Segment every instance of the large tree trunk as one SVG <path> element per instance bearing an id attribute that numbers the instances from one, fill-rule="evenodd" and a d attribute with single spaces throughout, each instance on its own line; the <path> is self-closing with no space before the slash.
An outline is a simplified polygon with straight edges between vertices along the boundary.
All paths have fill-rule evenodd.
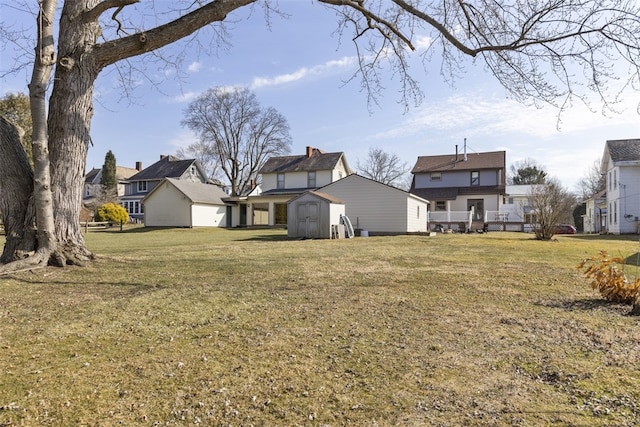
<path id="1" fill-rule="evenodd" d="M 90 139 L 90 125 L 93 114 L 93 87 L 99 71 L 92 61 L 93 56 L 88 52 L 94 44 L 99 33 L 99 27 L 95 21 L 89 22 L 81 18 L 86 9 L 91 7 L 98 1 L 80 2 L 66 1 L 61 14 L 58 50 L 58 63 L 55 74 L 55 84 L 50 100 L 48 121 L 52 184 L 54 203 L 56 237 L 59 243 L 57 251 L 66 264 L 83 265 L 92 255 L 85 245 L 79 221 L 86 161 L 87 149 Z"/>
<path id="2" fill-rule="evenodd" d="M 96 44 L 101 31 L 98 21 L 99 17 L 110 9 L 115 9 L 114 18 L 122 8 L 140 0 L 115 0 L 111 1 L 89 0 L 84 1 L 66 0 L 61 12 L 57 62 L 55 57 L 52 26 L 56 0 L 43 0 L 40 5 L 38 45 L 36 49 L 36 59 L 30 92 L 34 122 L 34 175 L 32 195 L 35 205 L 38 239 L 31 239 L 36 252 L 32 258 L 0 267 L 0 274 L 31 266 L 51 264 L 61 266 L 67 264 L 82 265 L 93 256 L 86 247 L 79 221 L 87 152 L 90 141 L 90 125 L 93 114 L 93 87 L 99 72 L 105 67 L 121 60 L 157 49 L 189 35 L 211 22 L 225 20 L 226 14 L 257 0 L 219 0 L 211 2 L 175 20 L 145 32 Z M 57 63 L 47 117 L 44 99 L 50 71 L 54 63 Z"/>
<path id="3" fill-rule="evenodd" d="M 17 130 L 10 122 L 0 116 L 0 168 L 3 172 L 0 182 L 0 210 L 2 214 L 6 240 L 4 249 L 0 259 L 0 263 L 7 263 L 22 258 L 36 249 L 35 234 L 35 213 L 32 196 L 33 192 L 33 175 L 31 167 Z"/>

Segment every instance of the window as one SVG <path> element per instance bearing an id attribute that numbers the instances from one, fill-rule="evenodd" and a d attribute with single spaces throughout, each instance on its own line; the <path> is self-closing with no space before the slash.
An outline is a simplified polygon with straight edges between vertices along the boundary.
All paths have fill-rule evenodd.
<path id="1" fill-rule="evenodd" d="M 147 181 L 138 181 L 138 192 L 147 192 Z"/>
<path id="2" fill-rule="evenodd" d="M 471 186 L 479 186 L 480 184 L 480 178 L 479 171 L 472 171 L 471 174 Z"/>
<path id="3" fill-rule="evenodd" d="M 284 189 L 285 187 L 285 174 L 283 173 L 278 173 L 277 176 L 277 188 L 280 189 Z"/>
<path id="4" fill-rule="evenodd" d="M 430 180 L 433 181 L 441 181 L 442 175 L 441 177 L 441 172 L 432 172 L 430 175 Z"/>
<path id="5" fill-rule="evenodd" d="M 618 220 L 617 211 L 617 201 L 614 201 L 613 204 L 614 211 L 613 214 L 613 220 L 614 224 L 617 224 Z"/>
<path id="6" fill-rule="evenodd" d="M 435 210 L 438 211 L 446 211 L 446 201 L 436 201 L 435 204 Z"/>
<path id="7" fill-rule="evenodd" d="M 316 186 L 316 172 L 314 171 L 310 171 L 308 172 L 307 181 L 307 187 L 310 188 L 315 188 Z"/>
<path id="8" fill-rule="evenodd" d="M 612 173 L 613 172 L 609 171 L 609 190 L 612 190 Z"/>
<path id="9" fill-rule="evenodd" d="M 420 206 L 417 206 L 417 217 L 419 220 L 420 216 Z"/>
<path id="10" fill-rule="evenodd" d="M 617 172 L 614 168 L 613 173 L 613 188 L 614 190 L 617 189 Z"/>

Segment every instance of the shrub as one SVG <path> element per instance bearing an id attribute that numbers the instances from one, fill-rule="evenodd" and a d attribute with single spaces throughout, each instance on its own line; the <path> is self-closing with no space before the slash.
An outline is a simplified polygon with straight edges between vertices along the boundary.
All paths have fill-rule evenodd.
<path id="1" fill-rule="evenodd" d="M 625 260 L 621 257 L 610 257 L 606 251 L 600 251 L 597 255 L 583 260 L 576 268 L 583 270 L 585 277 L 591 280 L 591 287 L 598 290 L 605 299 L 614 302 L 628 303 L 630 304 L 634 303 L 639 295 L 640 283 L 640 277 L 631 283 L 626 276 L 624 270 Z"/>
<path id="2" fill-rule="evenodd" d="M 121 205 L 114 203 L 106 203 L 99 208 L 98 209 L 94 219 L 97 221 L 111 221 L 117 223 L 125 223 L 129 221 L 129 216 L 126 210 Z"/>

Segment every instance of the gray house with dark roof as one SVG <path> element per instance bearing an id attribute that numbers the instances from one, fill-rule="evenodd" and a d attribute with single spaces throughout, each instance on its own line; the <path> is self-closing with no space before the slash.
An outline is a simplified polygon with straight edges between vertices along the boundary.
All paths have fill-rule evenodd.
<path id="1" fill-rule="evenodd" d="M 606 175 L 606 202 L 604 210 L 606 214 L 606 228 L 608 233 L 617 234 L 638 233 L 640 221 L 640 139 L 625 139 L 621 140 L 610 140 L 606 141 L 600 172 Z"/>
<path id="2" fill-rule="evenodd" d="M 241 197 L 231 197 L 226 200 L 234 204 L 232 219 L 233 226 L 263 225 L 274 226 L 287 226 L 287 201 L 307 191 L 317 189 L 353 173 L 343 152 L 326 153 L 316 148 L 306 147 L 305 154 L 301 155 L 270 157 L 259 171 L 261 178 L 261 185 L 253 190 L 249 195 Z"/>
<path id="3" fill-rule="evenodd" d="M 199 162 L 193 159 L 183 160 L 173 156 L 169 156 L 161 155 L 159 161 L 144 169 L 129 178 L 126 183 L 124 195 L 120 199 L 120 203 L 128 212 L 131 219 L 141 221 L 144 217 L 144 207 L 141 200 L 166 178 L 172 178 L 194 182 L 198 182 L 203 183 L 207 181 L 206 174 Z"/>
<path id="4" fill-rule="evenodd" d="M 481 228 L 485 220 L 485 211 L 498 211 L 505 195 L 506 175 L 506 151 L 471 153 L 459 153 L 454 154 L 430 156 L 420 156 L 412 170 L 413 178 L 410 193 L 430 201 L 430 208 L 432 212 L 469 212 L 473 207 L 473 228 Z"/>

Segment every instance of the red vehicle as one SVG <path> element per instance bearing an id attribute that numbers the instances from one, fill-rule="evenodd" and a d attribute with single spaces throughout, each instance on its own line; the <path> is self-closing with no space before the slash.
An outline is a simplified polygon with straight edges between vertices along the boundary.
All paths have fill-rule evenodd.
<path id="1" fill-rule="evenodd" d="M 560 224 L 556 226 L 554 230 L 554 234 L 574 234 L 576 233 L 576 229 L 574 226 L 567 224 Z"/>

